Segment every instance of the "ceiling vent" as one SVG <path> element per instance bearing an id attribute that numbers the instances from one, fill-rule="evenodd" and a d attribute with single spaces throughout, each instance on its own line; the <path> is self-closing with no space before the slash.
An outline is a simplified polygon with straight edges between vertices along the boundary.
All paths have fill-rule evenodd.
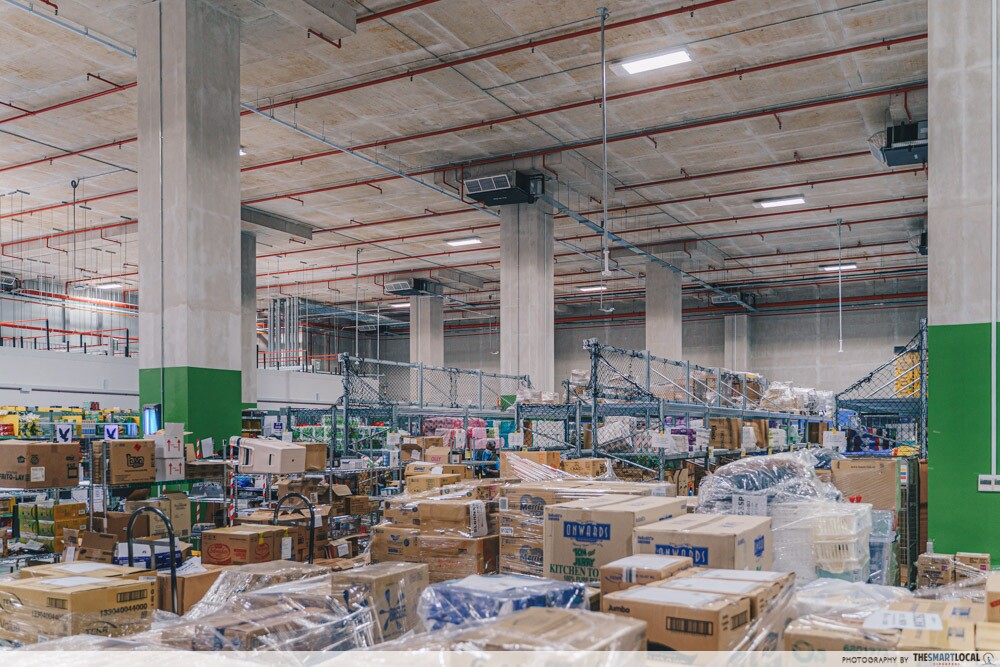
<path id="1" fill-rule="evenodd" d="M 498 174 L 476 178 L 468 178 L 464 180 L 466 194 L 472 199 L 483 203 L 489 206 L 494 206 L 535 202 L 538 195 L 544 194 L 544 176 L 540 174 L 530 174 L 520 171 L 511 171 Z"/>
<path id="2" fill-rule="evenodd" d="M 739 300 L 752 307 L 756 307 L 756 295 L 751 293 L 739 293 L 725 296 L 721 295 L 715 295 L 711 297 L 711 303 L 716 306 L 733 305 L 737 304 Z"/>
<path id="3" fill-rule="evenodd" d="M 928 124 L 925 120 L 888 127 L 884 132 L 879 132 L 869 140 L 873 154 L 888 166 L 893 167 L 928 163 Z"/>
<path id="4" fill-rule="evenodd" d="M 17 277 L 8 273 L 0 273 L 0 292 L 12 292 L 16 290 L 20 287 L 20 283 Z"/>
<path id="5" fill-rule="evenodd" d="M 389 294 L 400 296 L 439 296 L 443 294 L 443 285 L 431 281 L 424 278 L 411 278 L 413 279 L 392 280 L 387 282 L 385 286 L 385 291 Z"/>

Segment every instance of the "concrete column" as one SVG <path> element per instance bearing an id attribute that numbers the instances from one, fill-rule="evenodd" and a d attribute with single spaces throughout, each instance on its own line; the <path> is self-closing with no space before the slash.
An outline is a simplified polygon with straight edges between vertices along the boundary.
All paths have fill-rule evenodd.
<path id="1" fill-rule="evenodd" d="M 443 299 L 427 296 L 411 296 L 410 301 L 410 340 L 410 363 L 421 363 L 428 366 L 444 366 L 444 360 Z"/>
<path id="2" fill-rule="evenodd" d="M 1000 516 L 1000 493 L 978 492 L 978 475 L 991 473 L 991 261 L 991 192 L 998 184 L 992 180 L 991 146 L 999 140 L 991 115 L 991 40 L 991 3 L 980 0 L 956 0 L 928 3 L 929 137 L 930 167 L 928 189 L 929 270 L 928 295 L 930 373 L 928 450 L 929 454 L 928 536 L 938 553 L 954 550 L 1000 553 L 1000 525 L 993 518 Z"/>
<path id="3" fill-rule="evenodd" d="M 749 316 L 745 313 L 724 316 L 724 366 L 730 370 L 741 371 L 750 371 L 750 328 Z"/>
<path id="4" fill-rule="evenodd" d="M 554 243 L 552 212 L 550 205 L 539 202 L 534 204 L 520 204 L 501 207 L 500 314 L 500 352 L 501 372 L 507 374 L 529 375 L 534 388 L 549 392 L 555 389 L 554 366 Z"/>
<path id="5" fill-rule="evenodd" d="M 645 317 L 645 348 L 654 356 L 675 360 L 683 360 L 682 341 L 682 313 L 681 292 L 682 280 L 679 274 L 653 262 L 646 262 L 645 269 L 646 312 Z"/>
<path id="6" fill-rule="evenodd" d="M 256 236 L 248 232 L 241 232 L 241 372 L 241 396 L 243 407 L 255 407 L 257 400 L 257 342 L 256 317 L 257 313 L 256 302 Z"/>
<path id="7" fill-rule="evenodd" d="M 196 438 L 214 437 L 217 441 L 240 432 L 242 341 L 239 150 L 239 100 L 240 58 L 239 21 L 208 0 L 159 0 L 139 6 L 137 22 L 138 68 L 140 331 L 140 403 L 162 403 L 165 421 L 183 421 Z"/>

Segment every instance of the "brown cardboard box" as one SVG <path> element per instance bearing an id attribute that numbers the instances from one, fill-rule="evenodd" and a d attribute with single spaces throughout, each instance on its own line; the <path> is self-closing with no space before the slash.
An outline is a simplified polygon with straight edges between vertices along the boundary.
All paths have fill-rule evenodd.
<path id="1" fill-rule="evenodd" d="M 73 549 L 73 555 L 76 560 L 91 561 L 95 562 L 112 563 L 114 558 L 114 553 L 118 540 L 116 535 L 89 531 L 78 531 L 64 530 L 63 541 L 69 556 L 69 548 Z"/>
<path id="2" fill-rule="evenodd" d="M 749 570 L 715 569 L 697 567 L 693 567 L 682 571 L 676 576 L 697 576 L 710 579 L 722 579 L 763 583 L 773 588 L 775 598 L 783 589 L 791 588 L 795 582 L 795 574 L 791 572 L 781 572 Z"/>
<path id="3" fill-rule="evenodd" d="M 425 446 L 424 455 L 425 453 L 424 459 L 427 463 L 444 464 L 448 464 L 450 461 L 451 448 L 444 446 Z"/>
<path id="4" fill-rule="evenodd" d="M 562 470 L 570 474 L 586 477 L 596 477 L 606 474 L 608 470 L 608 460 L 604 458 L 581 458 L 577 459 L 572 459 L 562 460 L 560 464 Z"/>
<path id="5" fill-rule="evenodd" d="M 781 587 L 772 585 L 765 582 L 743 581 L 733 579 L 711 578 L 701 577 L 696 573 L 686 577 L 682 571 L 679 576 L 673 577 L 665 581 L 656 582 L 656 586 L 673 589 L 711 593 L 732 597 L 746 597 L 750 599 L 751 619 L 755 619 L 766 613 L 775 599 L 781 592 Z"/>
<path id="6" fill-rule="evenodd" d="M 488 507 L 486 502 L 479 500 L 467 499 L 424 500 L 418 504 L 418 519 L 421 530 L 424 534 L 438 531 L 460 534 L 470 537 L 482 537 L 488 534 Z"/>
<path id="7" fill-rule="evenodd" d="M 599 568 L 607 563 L 632 554 L 632 535 L 635 528 L 685 514 L 685 503 L 683 498 L 637 497 L 621 495 L 610 495 L 546 506 L 544 527 L 544 576 L 557 580 L 581 582 L 593 582 L 601 580 Z"/>
<path id="8" fill-rule="evenodd" d="M 806 441 L 810 443 L 821 444 L 822 442 L 823 433 L 829 430 L 829 425 L 825 422 L 809 422 L 807 425 Z M 863 502 L 871 502 L 867 500 L 863 500 Z M 885 509 L 883 508 L 875 508 L 878 509 Z"/>
<path id="9" fill-rule="evenodd" d="M 499 551 L 499 536 L 472 538 L 457 536 L 429 535 L 423 534 L 419 538 L 419 562 L 425 563 L 429 566 L 431 583 L 464 577 L 473 574 L 497 573 L 498 569 Z"/>
<path id="10" fill-rule="evenodd" d="M 792 621 L 784 630 L 784 650 L 812 654 L 819 652 L 891 651 L 896 649 L 899 633 L 894 630 L 878 631 L 864 630 L 860 623 L 851 623 L 830 621 L 823 618 L 810 616 Z"/>
<path id="11" fill-rule="evenodd" d="M 313 507 L 315 516 L 314 533 L 314 539 L 317 547 L 327 542 L 329 538 L 329 528 L 332 508 L 328 505 L 319 505 Z M 310 514 L 307 508 L 299 507 L 282 508 L 277 523 L 283 526 L 293 525 L 305 528 L 309 523 Z M 269 509 L 259 509 L 248 515 L 235 519 L 238 525 L 252 524 L 257 525 L 272 525 L 274 521 L 274 511 Z M 306 540 L 309 534 L 303 531 Z"/>
<path id="12" fill-rule="evenodd" d="M 831 462 L 832 482 L 846 497 L 860 496 L 863 503 L 871 503 L 874 510 L 890 510 L 899 513 L 901 505 L 899 460 L 890 458 L 858 458 L 845 460 L 835 460 Z"/>
<path id="13" fill-rule="evenodd" d="M 507 537 L 515 537 L 523 539 L 537 539 L 540 547 L 544 536 L 544 518 L 513 511 L 508 511 L 500 513 L 499 535 Z"/>
<path id="14" fill-rule="evenodd" d="M 996 622 L 979 622 L 975 624 L 975 649 L 978 651 L 996 651 L 1000 650 L 1000 623 Z"/>
<path id="15" fill-rule="evenodd" d="M 645 585 L 664 580 L 683 570 L 692 566 L 693 561 L 687 557 L 647 554 L 630 556 L 616 560 L 601 566 L 600 571 L 601 594 L 604 595 L 636 586 Z"/>
<path id="16" fill-rule="evenodd" d="M 328 463 L 328 448 L 327 443 L 317 442 L 299 442 L 298 444 L 305 448 L 306 452 L 305 461 L 305 471 L 325 471 Z"/>
<path id="17" fill-rule="evenodd" d="M 972 603 L 952 603 L 934 600 L 919 600 L 908 602 L 900 601 L 889 605 L 888 610 L 921 614 L 931 614 L 940 617 L 943 629 L 938 630 L 927 628 L 917 629 L 909 628 L 900 630 L 897 651 L 913 651 L 933 649 L 974 648 L 974 630 L 971 626 L 976 622 L 973 616 Z"/>
<path id="18" fill-rule="evenodd" d="M 16 625 L 27 626 L 40 635 L 52 637 L 85 634 L 120 636 L 148 629 L 155 605 L 155 583 L 150 579 L 101 578 L 81 576 L 65 577 L 44 577 L 0 582 L 0 596 L 6 619 Z"/>
<path id="19" fill-rule="evenodd" d="M 741 447 L 742 435 L 742 427 L 741 420 L 737 418 L 709 418 L 710 438 L 710 446 L 714 448 L 723 449 L 738 449 Z"/>
<path id="20" fill-rule="evenodd" d="M 535 539 L 524 539 L 508 537 L 500 537 L 499 569 L 500 573 L 512 574 L 541 575 L 543 568 L 543 543 L 541 538 Z"/>
<path id="21" fill-rule="evenodd" d="M 226 568 L 222 566 L 204 565 L 205 571 L 197 572 L 178 573 L 177 577 L 178 609 L 175 613 L 184 614 L 201 600 Z M 157 581 L 158 587 L 157 604 L 159 609 L 165 611 L 172 611 L 172 601 L 171 582 L 169 570 L 158 572 Z"/>
<path id="22" fill-rule="evenodd" d="M 420 554 L 419 542 L 420 532 L 417 528 L 408 528 L 389 525 L 379 525 L 372 529 L 371 552 L 372 562 L 400 561 L 418 561 Z"/>
<path id="23" fill-rule="evenodd" d="M 285 527 L 257 525 L 241 525 L 232 527 L 212 529 L 201 534 L 202 562 L 206 564 L 221 565 L 232 565 L 258 563 L 281 559 L 281 539 L 285 534 Z"/>
<path id="24" fill-rule="evenodd" d="M 383 500 L 383 519 L 399 527 L 415 527 L 420 525 L 419 516 L 419 503 L 410 499 L 406 499 L 393 497 L 388 497 Z"/>
<path id="25" fill-rule="evenodd" d="M 557 451 L 514 451 L 512 454 L 535 463 L 557 469 L 560 468 L 561 453 Z M 510 464 L 509 457 L 510 453 L 504 452 L 500 454 L 500 477 L 517 476 Z"/>
<path id="26" fill-rule="evenodd" d="M 77 486 L 79 481 L 80 444 L 75 443 L 60 444 L 10 440 L 0 442 L 0 486 L 8 488 L 26 489 Z"/>
<path id="27" fill-rule="evenodd" d="M 366 496 L 353 495 L 346 498 L 346 506 L 347 514 L 351 515 L 368 514 L 371 510 L 371 505 L 370 498 Z"/>
<path id="28" fill-rule="evenodd" d="M 137 579 L 147 576 L 151 576 L 152 571 L 144 568 L 85 561 L 75 561 L 34 566 L 24 568 L 18 571 L 20 578 L 57 577 L 84 576 L 84 577 Z"/>
<path id="29" fill-rule="evenodd" d="M 917 562 L 917 586 L 922 587 L 947 585 L 955 581 L 955 567 L 954 562 L 955 556 L 951 554 L 925 554 L 919 556 Z"/>
<path id="30" fill-rule="evenodd" d="M 992 623 L 1000 623 L 1000 573 L 995 573 L 988 576 L 985 586 L 985 600 L 987 611 L 987 615 L 986 620 Z"/>
<path id="31" fill-rule="evenodd" d="M 87 516 L 87 506 L 85 502 L 63 502 L 48 501 L 35 503 L 35 518 L 39 521 L 59 521 L 73 519 L 77 519 Z"/>
<path id="32" fill-rule="evenodd" d="M 678 651 L 713 651 L 730 649 L 743 635 L 750 620 L 750 602 L 748 598 L 670 589 L 657 586 L 642 586 L 612 593 L 602 598 L 602 611 L 618 614 L 646 621 L 648 641 Z"/>
<path id="33" fill-rule="evenodd" d="M 65 529 L 78 530 L 87 530 L 88 517 L 84 516 L 70 519 L 63 519 L 55 521 L 38 521 L 29 528 L 22 526 L 20 533 L 20 537 L 48 537 L 57 538 L 61 541 Z"/>
<path id="34" fill-rule="evenodd" d="M 765 419 L 755 419 L 753 420 L 745 420 L 743 423 L 744 427 L 750 426 L 754 431 L 756 443 L 756 447 L 767 449 L 769 441 L 769 422 Z"/>
<path id="35" fill-rule="evenodd" d="M 332 583 L 351 584 L 367 584 L 370 588 L 372 597 L 375 602 L 377 624 L 381 630 L 383 640 L 393 639 L 417 627 L 419 620 L 417 613 L 417 604 L 423 591 L 430 582 L 428 565 L 424 564 L 399 562 L 378 564 L 354 569 L 340 573 L 331 573 Z"/>
<path id="36" fill-rule="evenodd" d="M 422 475 L 415 475 L 407 478 L 407 490 L 411 493 L 417 493 L 440 487 L 460 481 L 461 477 L 457 475 L 435 474 L 424 474 Z"/>
<path id="37" fill-rule="evenodd" d="M 420 462 L 415 462 L 407 465 L 405 473 L 406 478 L 416 475 L 423 474 L 453 474 L 458 475 L 463 479 L 471 479 L 472 469 L 468 466 L 460 464 L 447 464 Z"/>
<path id="38" fill-rule="evenodd" d="M 125 510 L 130 514 L 141 507 L 146 506 L 156 507 L 165 513 L 170 519 L 176 538 L 190 537 L 192 525 L 191 518 L 191 501 L 184 492 L 169 492 L 158 498 L 143 500 L 129 500 L 125 502 Z M 167 536 L 166 524 L 158 517 L 151 513 L 147 513 L 149 524 L 149 533 L 154 536 Z"/>
<path id="39" fill-rule="evenodd" d="M 155 481 L 155 444 L 153 440 L 114 440 L 94 442 L 92 452 L 92 479 L 99 484 L 103 483 L 104 475 L 104 442 L 109 449 L 109 484 L 124 484 L 150 482 Z"/>
<path id="40" fill-rule="evenodd" d="M 130 512 L 107 512 L 103 514 L 96 513 L 94 519 L 96 527 L 100 532 L 114 534 L 121 543 L 127 541 L 127 526 L 132 516 Z M 133 537 L 150 537 L 150 515 L 145 513 L 138 516 L 133 527 Z"/>
<path id="41" fill-rule="evenodd" d="M 973 577 L 981 576 L 991 570 L 991 557 L 989 553 L 956 552 L 955 556 L 956 562 L 955 581 L 961 581 Z"/>
<path id="42" fill-rule="evenodd" d="M 278 481 L 276 487 L 278 499 L 292 493 L 299 493 L 307 497 L 314 504 L 327 501 L 331 494 L 331 488 L 324 480 L 308 477 L 301 477 L 292 479 L 284 478 Z M 341 496 L 351 495 L 350 489 L 344 485 L 334 485 L 333 490 L 334 503 Z M 298 506 L 303 505 L 301 500 L 293 497 L 286 500 L 283 506 Z"/>
<path id="43" fill-rule="evenodd" d="M 646 647 L 646 623 L 627 618 L 567 609 L 532 607 L 498 619 L 484 626 L 473 626 L 454 637 L 451 644 L 442 644 L 432 633 L 414 641 L 407 647 L 418 648 L 417 642 L 430 640 L 435 643 L 428 648 L 440 650 L 456 650 L 473 646 L 483 651 L 536 650 L 546 651 L 556 647 L 560 650 L 587 651 L 644 651 Z"/>
<path id="44" fill-rule="evenodd" d="M 687 556 L 692 558 L 696 566 L 729 569 L 770 570 L 773 557 L 772 548 L 771 521 L 768 517 L 690 514 L 635 528 L 635 552 Z"/>

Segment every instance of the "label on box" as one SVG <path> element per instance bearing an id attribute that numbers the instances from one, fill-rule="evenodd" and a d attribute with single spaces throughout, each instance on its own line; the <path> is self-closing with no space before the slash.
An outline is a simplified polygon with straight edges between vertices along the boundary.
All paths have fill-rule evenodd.
<path id="1" fill-rule="evenodd" d="M 931 613 L 921 613 L 886 610 L 882 610 L 868 616 L 863 625 L 864 629 L 877 630 L 887 629 L 914 630 L 922 630 L 939 631 L 943 630 L 943 624 L 940 615 Z"/>
<path id="2" fill-rule="evenodd" d="M 530 580 L 523 577 L 496 575 L 487 577 L 479 575 L 470 575 L 454 584 L 463 588 L 492 593 L 497 593 L 520 588 L 544 586 L 549 585 L 549 581 L 544 579 Z"/>
<path id="3" fill-rule="evenodd" d="M 39 467 L 31 467 L 30 472 L 30 482 L 41 482 L 45 481 L 45 466 Z"/>
<path id="4" fill-rule="evenodd" d="M 74 576 L 72 577 L 62 577 L 40 578 L 39 582 L 47 586 L 55 588 L 67 588 L 79 586 L 91 585 L 107 583 L 108 580 L 99 578 L 82 576 Z"/>
<path id="5" fill-rule="evenodd" d="M 512 432 L 507 435 L 508 448 L 522 448 L 524 440 L 523 434 L 517 433 Z"/>
<path id="6" fill-rule="evenodd" d="M 35 551 L 41 551 L 44 547 L 43 543 L 39 542 L 35 540 L 29 540 L 25 545 L 27 549 Z"/>
<path id="7" fill-rule="evenodd" d="M 502 536 L 514 537 L 514 529 L 511 527 L 501 527 L 499 533 Z"/>
<path id="8" fill-rule="evenodd" d="M 345 543 L 337 544 L 336 553 L 338 557 L 347 557 L 349 554 L 349 544 Z"/>
<path id="9" fill-rule="evenodd" d="M 283 537 L 281 541 L 281 560 L 291 560 L 293 556 L 293 539 L 290 537 Z"/>
<path id="10" fill-rule="evenodd" d="M 430 474 L 443 474 L 443 467 L 441 466 L 435 466 L 430 469 Z"/>
<path id="11" fill-rule="evenodd" d="M 767 516 L 767 497 L 763 495 L 755 495 L 733 494 L 732 498 L 733 514 L 740 516 L 748 515 L 759 516 Z"/>
<path id="12" fill-rule="evenodd" d="M 671 434 L 669 434 L 654 432 L 651 437 L 651 448 L 656 449 L 672 449 L 673 443 L 673 439 Z"/>
<path id="13" fill-rule="evenodd" d="M 486 508 L 484 502 L 479 500 L 469 503 L 469 532 L 472 537 L 485 537 L 488 533 L 488 525 Z"/>
<path id="14" fill-rule="evenodd" d="M 693 607 L 704 607 L 717 601 L 728 599 L 723 596 L 714 594 L 655 587 L 637 587 L 620 593 L 621 596 L 636 600 L 668 604 L 675 604 Z"/>
<path id="15" fill-rule="evenodd" d="M 58 567 L 59 571 L 75 574 L 82 574 L 98 570 L 106 569 L 108 565 L 104 563 L 94 562 L 77 562 L 75 563 L 69 563 Z"/>
<path id="16" fill-rule="evenodd" d="M 509 506 L 507 496 L 499 498 L 498 506 L 500 511 L 507 511 Z"/>

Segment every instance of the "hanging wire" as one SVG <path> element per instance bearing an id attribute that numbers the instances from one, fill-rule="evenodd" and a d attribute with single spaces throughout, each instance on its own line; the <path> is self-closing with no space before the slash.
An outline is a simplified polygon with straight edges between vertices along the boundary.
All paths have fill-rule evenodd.
<path id="1" fill-rule="evenodd" d="M 601 76 L 602 94 L 601 103 L 602 125 L 602 218 L 601 225 L 607 233 L 608 218 L 608 196 L 609 198 L 607 144 L 608 140 L 607 119 L 607 73 L 606 50 L 606 25 L 609 13 L 606 7 L 599 7 L 601 22 L 600 37 L 601 45 Z M 606 232 L 602 237 L 602 245 L 603 263 L 602 278 L 610 275 L 609 240 Z"/>

